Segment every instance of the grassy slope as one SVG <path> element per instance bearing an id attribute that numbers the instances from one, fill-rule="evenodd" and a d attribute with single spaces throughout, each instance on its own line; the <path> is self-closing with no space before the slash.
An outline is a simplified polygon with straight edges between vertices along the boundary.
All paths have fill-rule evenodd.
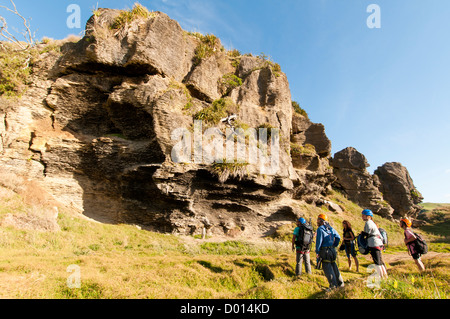
<path id="1" fill-rule="evenodd" d="M 145 231 L 129 225 L 104 225 L 81 218 L 67 209 L 62 208 L 58 217 L 60 232 L 45 232 L 33 230 L 19 230 L 13 227 L 0 227 L 0 297 L 15 298 L 270 298 L 448 298 L 450 294 L 448 285 L 450 272 L 448 256 L 429 254 L 425 261 L 427 268 L 426 274 L 418 274 L 411 258 L 407 257 L 394 260 L 388 266 L 390 278 L 382 282 L 380 291 L 366 288 L 367 268 L 372 262 L 366 256 L 359 256 L 361 267 L 360 273 L 349 271 L 345 257 L 341 254 L 339 258 L 339 265 L 346 284 L 346 288 L 330 293 L 323 292 L 323 288 L 328 286 L 322 271 L 313 269 L 313 275 L 305 275 L 300 279 L 294 279 L 295 256 L 290 250 L 290 232 L 293 226 L 281 230 L 277 239 L 249 241 L 204 241 L 188 237 L 158 234 Z M 0 222 L 9 214 L 20 215 L 31 211 L 31 205 L 24 197 L 0 187 Z M 331 198 L 346 207 L 347 212 L 342 216 L 330 213 L 331 221 L 341 233 L 340 223 L 345 218 L 350 220 L 358 232 L 362 229 L 363 223 L 359 216 L 360 208 L 336 193 Z M 390 233 L 391 245 L 385 257 L 403 255 L 402 235 L 395 223 L 377 217 L 377 222 Z M 80 270 L 81 288 L 68 288 L 67 279 L 73 274 L 67 270 L 70 265 L 78 265 Z M 445 252 L 449 251 L 448 237 L 434 236 L 440 240 L 439 246 L 431 245 L 431 249 Z M 307 216 L 313 217 L 313 223 L 321 209 L 299 204 Z M 50 209 L 45 205 L 32 204 L 35 215 Z"/>

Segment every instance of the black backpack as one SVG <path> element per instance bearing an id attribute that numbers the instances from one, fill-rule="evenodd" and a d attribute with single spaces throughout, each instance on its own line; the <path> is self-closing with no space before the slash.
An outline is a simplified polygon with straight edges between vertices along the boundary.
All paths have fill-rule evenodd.
<path id="1" fill-rule="evenodd" d="M 369 250 L 367 236 L 366 236 L 361 233 L 356 237 L 358 249 L 361 254 L 366 255 L 369 253 Z"/>
<path id="2" fill-rule="evenodd" d="M 412 233 L 416 236 L 416 240 L 414 241 L 415 247 L 415 251 L 423 255 L 428 253 L 428 246 L 425 240 L 418 234 L 414 232 Z"/>
<path id="3" fill-rule="evenodd" d="M 310 249 L 313 239 L 313 237 L 314 233 L 313 228 L 310 224 L 306 223 L 301 225 L 299 230 L 299 234 L 296 238 L 295 243 L 297 247 L 301 247 L 301 251 L 306 251 Z"/>

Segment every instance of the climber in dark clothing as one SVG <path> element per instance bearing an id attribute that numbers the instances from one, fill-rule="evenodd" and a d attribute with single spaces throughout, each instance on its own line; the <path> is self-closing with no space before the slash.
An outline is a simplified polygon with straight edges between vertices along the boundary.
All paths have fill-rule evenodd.
<path id="1" fill-rule="evenodd" d="M 349 221 L 345 220 L 343 222 L 343 243 L 348 260 L 349 269 L 350 271 L 352 267 L 352 263 L 351 256 L 354 260 L 356 265 L 356 271 L 359 272 L 359 262 L 357 258 L 357 253 L 355 247 L 355 238 L 356 238 L 353 232 L 352 227 Z"/>
<path id="2" fill-rule="evenodd" d="M 330 285 L 331 286 L 327 289 L 331 289 L 344 286 L 344 282 L 336 263 L 337 254 L 336 249 L 340 241 L 340 237 L 336 230 L 331 227 L 328 222 L 328 217 L 324 214 L 320 214 L 317 219 L 317 223 L 319 227 L 317 231 L 316 244 L 316 253 L 321 260 L 324 273 Z"/>

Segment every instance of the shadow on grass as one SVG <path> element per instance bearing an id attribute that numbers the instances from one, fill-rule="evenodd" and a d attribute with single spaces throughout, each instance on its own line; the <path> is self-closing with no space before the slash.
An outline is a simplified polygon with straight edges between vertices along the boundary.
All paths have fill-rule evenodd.
<path id="1" fill-rule="evenodd" d="M 215 273 L 229 273 L 232 271 L 228 270 L 227 270 L 217 266 L 213 266 L 210 262 L 201 260 L 199 261 L 197 261 L 197 263 Z"/>
<path id="2" fill-rule="evenodd" d="M 433 242 L 440 243 L 450 243 L 450 220 L 445 220 L 445 221 L 420 227 L 420 229 L 426 232 L 436 235 L 443 236 L 442 238 L 434 240 Z"/>

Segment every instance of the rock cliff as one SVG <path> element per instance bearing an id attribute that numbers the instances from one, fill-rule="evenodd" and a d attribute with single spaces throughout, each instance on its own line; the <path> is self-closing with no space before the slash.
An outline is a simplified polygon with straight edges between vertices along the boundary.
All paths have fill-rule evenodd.
<path id="1" fill-rule="evenodd" d="M 85 36 L 77 42 L 66 41 L 58 50 L 43 50 L 31 66 L 32 71 L 27 90 L 19 100 L 14 101 L 1 97 L 0 120 L 0 161 L 3 173 L 26 177 L 37 182 L 56 199 L 77 209 L 83 214 L 101 222 L 136 224 L 151 230 L 189 234 L 203 233 L 251 236 L 271 234 L 278 226 L 291 222 L 302 213 L 294 204 L 300 201 L 322 204 L 333 182 L 357 202 L 371 207 L 384 216 L 392 215 L 392 208 L 383 200 L 375 179 L 366 172 L 367 163 L 361 154 L 349 149 L 342 154 L 336 154 L 331 164 L 331 143 L 322 124 L 313 123 L 293 110 L 288 79 L 277 64 L 265 58 L 225 50 L 216 36 L 186 32 L 163 12 L 150 12 L 120 24 L 124 11 L 99 8 L 87 23 Z M 383 194 L 398 186 L 379 168 L 380 183 L 384 183 Z"/>
<path id="2" fill-rule="evenodd" d="M 359 153 L 356 149 L 349 147 L 335 154 L 332 163 L 336 180 L 333 186 L 342 191 L 353 201 L 365 208 L 371 209 L 374 213 L 387 218 L 398 218 L 404 216 L 416 217 L 421 209 L 417 204 L 421 203 L 423 198 L 419 191 L 415 187 L 407 169 L 399 163 L 387 163 L 376 169 L 373 176 L 365 169 L 370 166 L 363 154 Z"/>
<path id="3" fill-rule="evenodd" d="M 325 195 L 332 179 L 328 161 L 331 147 L 322 125 L 313 123 L 299 115 L 294 116 L 288 79 L 277 64 L 265 58 L 225 51 L 217 37 L 188 33 L 164 13 L 152 12 L 144 18 L 137 18 L 119 27 L 115 25 L 123 11 L 100 9 L 87 21 L 85 37 L 75 43 L 68 42 L 61 46 L 61 53 L 51 51 L 40 55 L 33 65 L 29 88 L 18 102 L 2 107 L 0 132 L 2 137 L 1 164 L 5 170 L 37 181 L 58 200 L 72 205 L 85 215 L 102 222 L 137 224 L 148 229 L 169 232 L 200 233 L 206 229 L 212 234 L 245 235 L 269 235 L 280 225 L 291 222 L 301 213 L 293 208 L 293 201 L 309 196 L 314 199 Z M 203 152 L 208 146 L 211 129 L 223 152 L 215 150 L 213 162 Z M 251 149 L 256 156 L 256 160 L 249 158 Z M 239 153 L 240 146 L 244 146 L 244 153 Z"/>
<path id="4" fill-rule="evenodd" d="M 392 217 L 393 211 L 392 207 L 385 201 L 382 194 L 378 188 L 378 180 L 371 175 L 367 170 L 369 164 L 366 159 L 365 156 L 352 147 L 349 147 L 335 154 L 332 163 L 335 175 L 337 179 L 334 185 L 337 188 L 342 190 L 353 201 L 362 207 L 370 209 L 376 214 L 386 217 Z"/>
<path id="5" fill-rule="evenodd" d="M 386 163 L 375 170 L 374 175 L 378 177 L 380 182 L 379 189 L 382 192 L 385 199 L 395 211 L 396 217 L 407 216 L 417 217 L 422 208 L 418 204 L 422 202 L 423 198 L 420 192 L 416 189 L 407 169 L 400 163 L 392 162 L 394 163 Z"/>

